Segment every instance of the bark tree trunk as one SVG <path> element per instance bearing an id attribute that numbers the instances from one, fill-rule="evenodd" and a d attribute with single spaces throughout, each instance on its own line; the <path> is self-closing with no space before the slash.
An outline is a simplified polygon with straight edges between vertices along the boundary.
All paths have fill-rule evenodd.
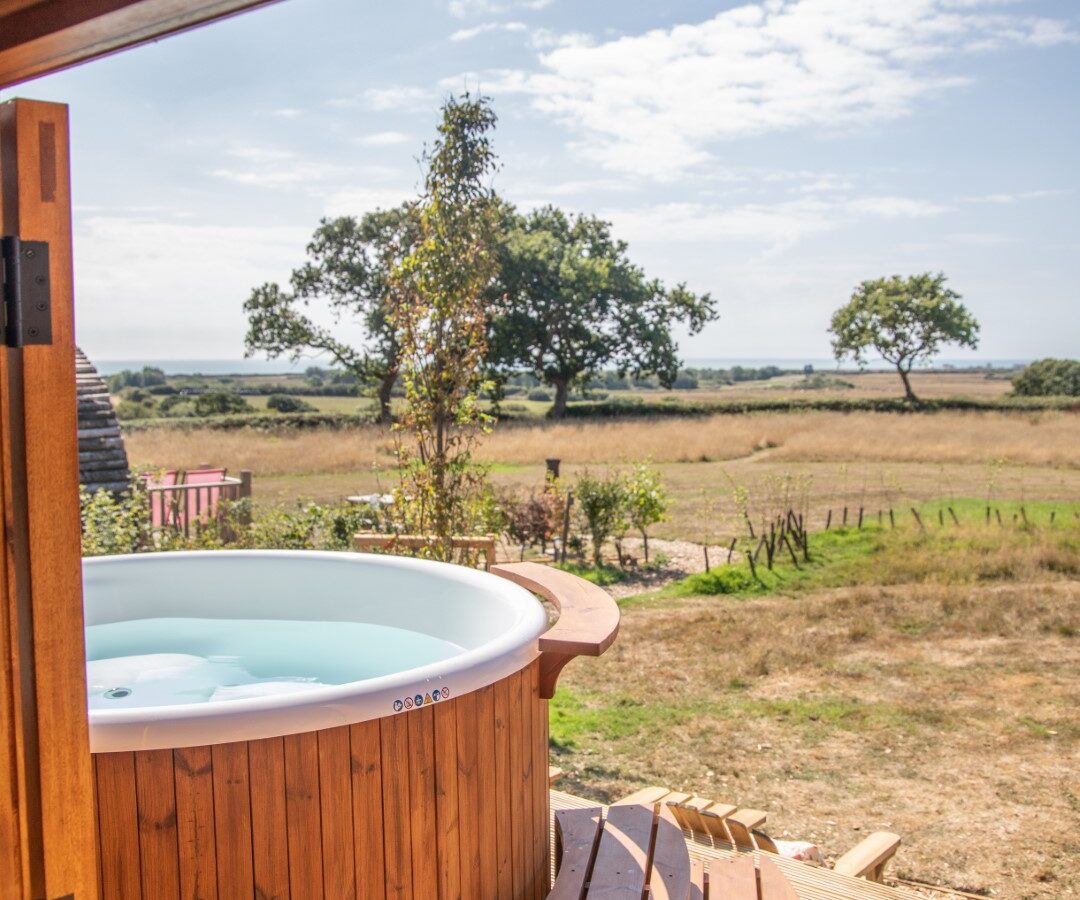
<path id="1" fill-rule="evenodd" d="M 560 419 L 565 415 L 567 403 L 569 383 L 565 380 L 554 381 L 555 393 L 554 401 L 549 416 L 554 419 Z"/>
<path id="2" fill-rule="evenodd" d="M 379 411 L 378 418 L 379 423 L 386 424 L 392 422 L 391 402 L 393 386 L 396 380 L 397 372 L 395 370 L 388 373 L 380 382 L 378 392 Z"/>
<path id="3" fill-rule="evenodd" d="M 905 391 L 905 398 L 912 402 L 919 402 L 911 387 L 908 371 L 899 365 L 897 368 L 903 383 Z"/>

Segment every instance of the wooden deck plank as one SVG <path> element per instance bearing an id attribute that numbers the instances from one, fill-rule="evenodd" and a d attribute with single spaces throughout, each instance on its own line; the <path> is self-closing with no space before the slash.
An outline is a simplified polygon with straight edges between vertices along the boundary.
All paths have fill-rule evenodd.
<path id="1" fill-rule="evenodd" d="M 245 900 L 254 894 L 252 858 L 248 748 L 246 742 L 213 745 L 211 749 L 213 771 L 215 836 L 218 867 L 218 895 L 221 900 Z"/>
<path id="2" fill-rule="evenodd" d="M 457 764 L 458 720 L 459 698 L 439 704 L 434 710 L 436 801 L 435 807 L 439 852 L 439 900 L 454 900 L 461 897 L 460 830 Z"/>
<path id="3" fill-rule="evenodd" d="M 286 805 L 291 895 L 298 900 L 316 900 L 323 896 L 321 888 L 323 875 L 321 860 L 321 817 L 319 793 L 319 771 L 318 738 L 314 732 L 287 735 L 283 738 L 286 785 Z"/>
<path id="4" fill-rule="evenodd" d="M 96 754 L 94 758 L 98 782 L 98 836 L 102 874 L 103 900 L 137 900 L 142 897 L 141 865 L 138 842 L 130 839 L 137 832 L 138 813 L 136 798 L 136 781 L 134 752 Z"/>
<path id="5" fill-rule="evenodd" d="M 597 807 L 589 809 L 570 809 L 558 810 L 554 813 L 558 872 L 548 900 L 582 900 L 594 852 L 600 835 L 601 821 L 601 810 Z"/>
<path id="6" fill-rule="evenodd" d="M 249 768 L 251 799 L 253 869 L 256 897 L 260 900 L 289 900 L 290 894 L 284 744 L 281 736 L 249 742 Z"/>
<path id="7" fill-rule="evenodd" d="M 354 866 L 354 849 L 350 739 L 348 725 L 321 730 L 317 733 L 318 747 L 318 771 L 323 871 L 323 889 L 326 897 L 344 900 L 354 900 L 356 893 L 356 882 Z"/>
<path id="8" fill-rule="evenodd" d="M 668 788 L 656 786 L 650 786 L 638 790 L 614 802 L 612 805 L 619 805 L 656 804 L 671 793 Z"/>
<path id="9" fill-rule="evenodd" d="M 154 750 L 135 753 L 136 794 L 139 822 L 139 845 L 143 897 L 164 900 L 178 900 L 180 892 L 175 784 L 173 771 L 173 755 L 171 750 Z"/>
<path id="10" fill-rule="evenodd" d="M 763 855 L 759 859 L 760 896 L 761 900 L 799 900 L 798 896 L 790 883 L 777 866 L 770 859 Z"/>
<path id="11" fill-rule="evenodd" d="M 757 897 L 757 880 L 755 864 L 753 856 L 744 856 L 736 859 L 726 860 L 711 860 L 708 865 L 708 895 L 711 900 L 742 900 Z"/>
<path id="12" fill-rule="evenodd" d="M 409 823 L 410 802 L 409 793 L 409 766 L 401 765 L 384 768 L 382 774 L 382 790 L 384 825 L 384 861 L 385 893 L 387 900 L 410 900 L 414 897 L 412 875 L 412 844 Z M 409 753 L 408 726 L 405 714 L 380 719 L 381 758 L 388 760 L 407 760 Z"/>
<path id="13" fill-rule="evenodd" d="M 598 846 L 587 897 L 591 900 L 641 900 L 646 882 L 646 871 L 653 832 L 654 813 L 651 807 L 645 805 L 611 806 Z"/>
<path id="14" fill-rule="evenodd" d="M 657 819 L 653 848 L 651 871 L 649 877 L 649 900 L 686 900 L 689 894 L 691 877 L 689 855 L 682 831 L 670 807 L 661 805 Z"/>
<path id="15" fill-rule="evenodd" d="M 180 862 L 181 897 L 185 900 L 214 900 L 218 897 L 213 785 L 211 751 L 209 747 L 176 748 L 173 752 Z"/>
<path id="16" fill-rule="evenodd" d="M 354 864 L 356 875 L 358 900 L 383 900 L 385 893 L 385 881 L 383 835 L 383 794 L 379 721 L 375 720 L 351 725 L 350 738 L 354 835 Z"/>

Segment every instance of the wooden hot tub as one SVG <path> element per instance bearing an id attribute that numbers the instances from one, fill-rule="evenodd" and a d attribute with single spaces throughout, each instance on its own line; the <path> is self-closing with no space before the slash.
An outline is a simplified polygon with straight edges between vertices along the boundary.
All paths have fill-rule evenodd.
<path id="1" fill-rule="evenodd" d="M 447 898 L 545 897 L 548 889 L 548 701 L 561 667 L 576 655 L 602 653 L 618 632 L 618 609 L 603 591 L 566 573 L 529 563 L 496 567 L 491 575 L 419 561 L 345 554 L 155 554 L 137 558 L 142 570 L 87 566 L 87 625 L 140 615 L 163 615 L 182 598 L 188 615 L 200 614 L 189 592 L 166 589 L 144 609 L 133 609 L 132 599 L 109 602 L 104 592 L 123 597 L 127 580 L 174 586 L 172 575 L 195 563 L 209 563 L 205 577 L 234 590 L 260 572 L 259 604 L 267 616 L 327 617 L 326 604 L 307 598 L 298 606 L 287 602 L 290 566 L 318 564 L 332 595 L 351 579 L 387 576 L 414 599 L 393 603 L 415 612 L 415 594 L 423 578 L 450 578 L 457 586 L 439 596 L 424 596 L 422 606 L 443 604 L 427 624 L 446 635 L 458 600 L 511 635 L 428 667 L 345 685 L 274 697 L 172 706 L 91 711 L 91 739 L 95 765 L 102 897 L 122 900 L 184 898 Z M 527 606 L 536 600 L 512 582 L 547 597 L 562 611 L 552 629 Z M 385 616 L 361 595 L 346 604 L 352 617 Z M 156 558 L 178 568 L 167 572 L 146 568 Z M 321 589 L 311 570 L 298 579 Z"/>

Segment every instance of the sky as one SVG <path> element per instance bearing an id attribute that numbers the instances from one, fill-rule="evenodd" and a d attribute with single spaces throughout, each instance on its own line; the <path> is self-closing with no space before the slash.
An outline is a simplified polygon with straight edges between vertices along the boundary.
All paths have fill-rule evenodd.
<path id="1" fill-rule="evenodd" d="M 828 358 L 828 320 L 863 279 L 941 270 L 983 326 L 978 352 L 944 351 L 950 358 L 1019 359 L 1080 354 L 1080 165 L 1080 2 L 1069 0 L 768 0 L 757 2 L 581 0 L 286 0 L 276 5 L 3 91 L 0 100 L 20 96 L 71 104 L 77 339 L 92 359 L 240 358 L 243 353 L 243 301 L 257 284 L 288 279 L 320 217 L 362 213 L 416 196 L 421 181 L 418 154 L 432 138 L 444 97 L 468 89 L 491 97 L 498 118 L 496 191 L 523 209 L 549 204 L 606 218 L 648 275 L 713 295 L 721 318 L 693 337 L 678 331 L 684 357 Z"/>

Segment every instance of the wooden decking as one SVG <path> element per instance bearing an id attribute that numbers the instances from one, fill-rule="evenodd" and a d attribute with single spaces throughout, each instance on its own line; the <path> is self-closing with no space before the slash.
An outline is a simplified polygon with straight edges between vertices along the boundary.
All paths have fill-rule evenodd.
<path id="1" fill-rule="evenodd" d="M 911 900 L 915 895 L 890 886 L 840 874 L 828 869 L 789 859 L 763 851 L 740 851 L 729 843 L 714 839 L 708 841 L 702 836 L 687 830 L 683 830 L 692 863 L 697 860 L 699 865 L 712 860 L 731 860 L 741 858 L 753 858 L 756 865 L 760 865 L 760 859 L 765 858 L 774 863 L 791 884 L 800 900 Z M 554 811 L 562 809 L 579 809 L 599 806 L 596 802 L 556 790 L 550 790 L 550 807 L 552 811 L 551 838 L 551 859 L 555 861 L 554 834 Z"/>

